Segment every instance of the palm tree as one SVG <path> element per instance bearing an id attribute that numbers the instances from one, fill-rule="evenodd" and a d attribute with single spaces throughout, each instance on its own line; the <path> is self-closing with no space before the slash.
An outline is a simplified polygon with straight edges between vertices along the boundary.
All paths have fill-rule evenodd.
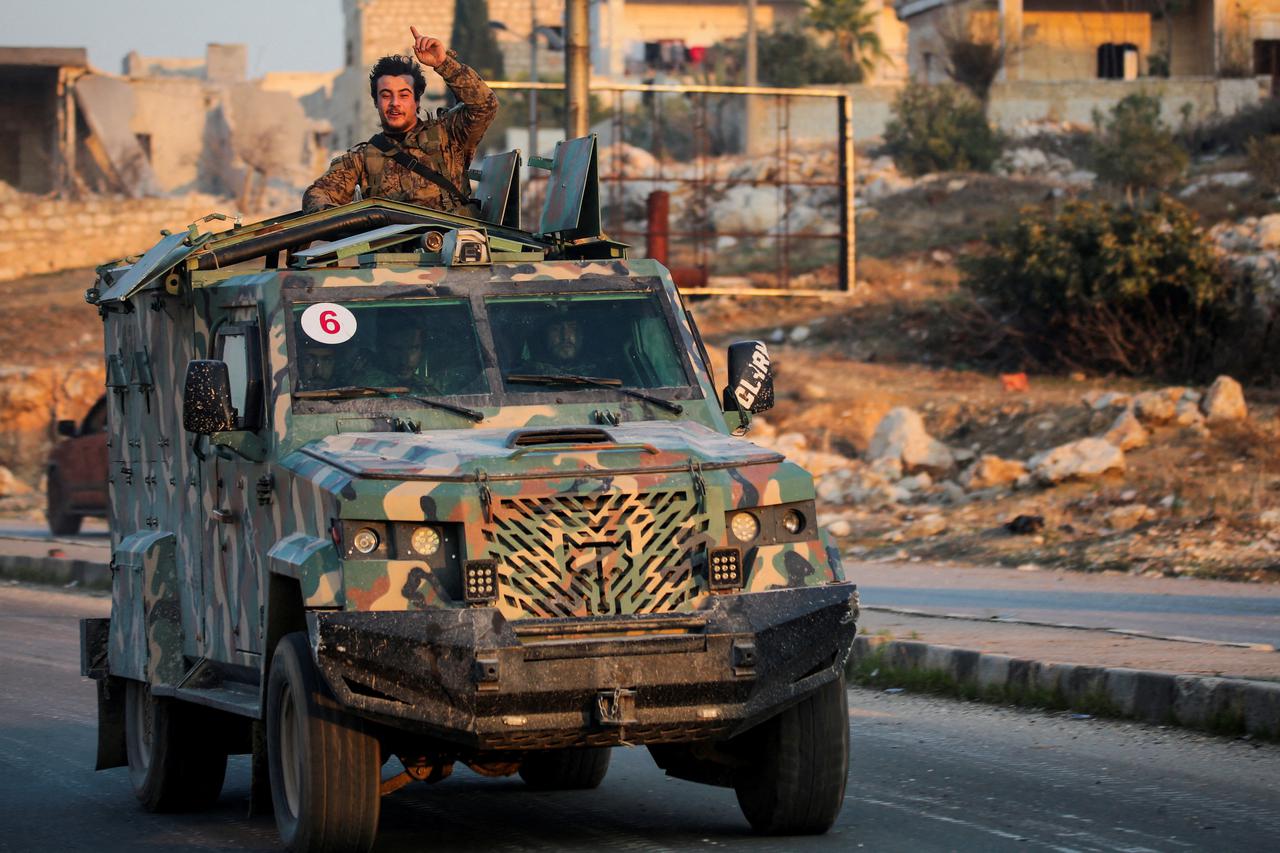
<path id="1" fill-rule="evenodd" d="M 888 59 L 874 24 L 880 10 L 868 8 L 871 0 L 809 0 L 808 12 L 811 25 L 817 30 L 833 33 L 838 46 L 846 61 L 860 68 L 865 76 L 872 71 L 879 60 Z"/>

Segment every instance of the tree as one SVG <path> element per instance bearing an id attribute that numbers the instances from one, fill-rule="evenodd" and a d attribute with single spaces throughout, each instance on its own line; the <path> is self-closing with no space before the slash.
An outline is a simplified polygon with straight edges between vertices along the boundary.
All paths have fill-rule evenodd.
<path id="1" fill-rule="evenodd" d="M 966 10 L 954 10 L 944 20 L 938 31 L 946 54 L 945 71 L 951 79 L 971 92 L 986 107 L 991 87 L 1015 46 L 1002 39 L 997 18 L 993 15 Z"/>
<path id="2" fill-rule="evenodd" d="M 494 80 L 502 79 L 504 74 L 503 57 L 489 22 L 488 0 L 455 0 L 455 12 L 450 44 L 464 61 L 478 72 L 484 78 Z"/>
<path id="3" fill-rule="evenodd" d="M 869 0 L 810 0 L 808 12 L 811 25 L 817 30 L 832 33 L 842 54 L 847 62 L 860 68 L 865 75 L 871 72 L 878 61 L 888 59 L 875 26 L 878 10 L 868 8 Z"/>

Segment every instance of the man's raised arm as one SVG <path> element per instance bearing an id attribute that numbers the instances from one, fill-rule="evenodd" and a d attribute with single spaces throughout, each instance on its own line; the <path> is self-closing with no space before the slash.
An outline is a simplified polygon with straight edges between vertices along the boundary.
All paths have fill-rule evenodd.
<path id="1" fill-rule="evenodd" d="M 453 51 L 447 51 L 441 41 L 432 37 L 420 35 L 416 28 L 410 27 L 415 40 L 414 51 L 418 60 L 436 71 L 462 105 L 461 109 L 450 111 L 444 119 L 446 130 L 451 140 L 462 147 L 467 161 L 471 159 L 485 131 L 496 116 L 499 106 L 497 98 L 491 89 L 473 69 L 459 61 Z"/>

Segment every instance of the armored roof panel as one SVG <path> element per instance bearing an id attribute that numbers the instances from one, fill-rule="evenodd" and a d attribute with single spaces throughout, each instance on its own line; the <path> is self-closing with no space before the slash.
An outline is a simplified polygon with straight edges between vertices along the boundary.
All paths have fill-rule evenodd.
<path id="1" fill-rule="evenodd" d="M 188 233 L 184 231 L 165 237 L 154 246 L 117 281 L 99 296 L 98 303 L 106 303 L 127 300 L 152 281 L 167 272 L 184 259 L 193 253 L 209 238 L 205 235 L 192 241 Z"/>

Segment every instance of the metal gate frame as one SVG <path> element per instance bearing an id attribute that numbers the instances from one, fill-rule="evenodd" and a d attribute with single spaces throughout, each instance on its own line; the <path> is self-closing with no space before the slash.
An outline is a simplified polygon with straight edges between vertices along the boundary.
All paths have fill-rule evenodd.
<path id="1" fill-rule="evenodd" d="M 754 296 L 836 296 L 853 292 L 856 278 L 855 161 L 851 95 L 842 90 L 694 85 L 592 83 L 590 92 L 611 94 L 612 118 L 616 139 L 626 142 L 622 127 L 624 113 L 622 100 L 625 93 L 698 95 L 697 127 L 705 125 L 708 95 L 724 95 L 775 99 L 779 141 L 775 152 L 782 167 L 780 181 L 733 181 L 733 185 L 757 185 L 778 186 L 782 195 L 782 233 L 775 235 L 751 232 L 732 234 L 694 231 L 672 232 L 668 236 L 693 240 L 695 257 L 705 270 L 708 250 L 704 240 L 718 235 L 778 240 L 777 288 L 682 287 L 684 293 Z M 790 106 L 793 98 L 825 98 L 835 102 L 836 118 L 837 173 L 833 181 L 790 180 L 788 176 L 790 145 Z M 790 249 L 792 240 L 824 239 L 838 241 L 837 263 L 839 278 L 839 289 L 795 289 L 781 286 L 790 276 Z M 840 234 L 790 233 L 786 227 L 791 207 L 787 189 L 792 186 L 838 186 Z M 613 210 L 620 210 L 621 184 L 629 182 L 661 182 L 692 184 L 696 189 L 716 183 L 705 177 L 705 159 L 710 156 L 701 145 L 695 145 L 694 178 L 666 178 L 662 173 L 663 158 L 657 156 L 658 174 L 639 178 L 625 178 L 615 169 L 599 176 L 602 191 L 612 186 Z M 492 89 L 523 92 L 542 91 L 564 91 L 564 84 L 522 81 L 489 81 Z M 611 227 L 609 234 L 622 238 L 643 236 L 644 232 Z"/>

